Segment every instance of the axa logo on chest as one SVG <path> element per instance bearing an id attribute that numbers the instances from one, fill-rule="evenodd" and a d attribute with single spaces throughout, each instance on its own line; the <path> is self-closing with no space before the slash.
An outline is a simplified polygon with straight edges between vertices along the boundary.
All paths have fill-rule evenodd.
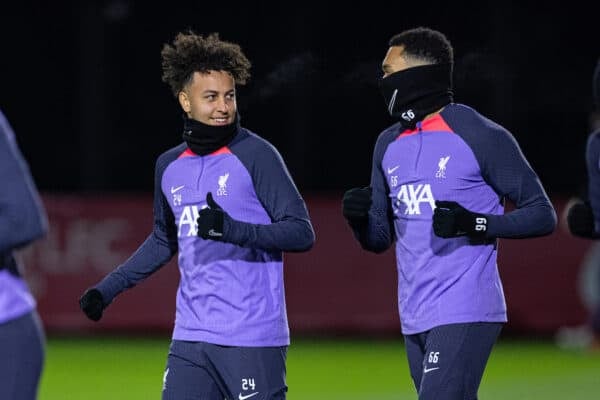
<path id="1" fill-rule="evenodd" d="M 413 215 L 421 215 L 421 206 L 424 202 L 429 205 L 432 211 L 435 209 L 435 200 L 433 196 L 430 184 L 419 184 L 415 185 L 411 184 L 402 184 L 400 187 L 396 197 L 395 208 L 394 212 L 396 214 L 404 208 L 404 214 Z"/>
<path id="2" fill-rule="evenodd" d="M 197 220 L 199 216 L 199 210 L 208 206 L 199 207 L 198 205 L 184 206 L 178 221 L 178 238 L 183 236 L 188 237 L 193 236 L 197 236 Z"/>

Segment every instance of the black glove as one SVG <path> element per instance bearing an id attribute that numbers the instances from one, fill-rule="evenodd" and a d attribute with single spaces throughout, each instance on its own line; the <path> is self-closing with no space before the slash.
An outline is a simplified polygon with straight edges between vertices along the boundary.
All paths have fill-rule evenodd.
<path id="1" fill-rule="evenodd" d="M 81 309 L 86 315 L 90 319 L 94 321 L 99 321 L 102 317 L 104 308 L 105 308 L 103 299 L 100 291 L 94 288 L 86 290 L 79 300 L 79 304 Z"/>
<path id="2" fill-rule="evenodd" d="M 207 192 L 206 200 L 208 207 L 204 208 L 199 211 L 199 216 L 197 220 L 198 230 L 198 236 L 204 239 L 222 240 L 223 234 L 224 216 L 225 214 L 223 210 L 213 199 L 211 192 Z"/>
<path id="3" fill-rule="evenodd" d="M 591 205 L 587 202 L 580 201 L 573 204 L 569 209 L 567 215 L 567 220 L 569 231 L 575 236 L 586 238 L 598 238 L 599 236 L 595 231 L 595 223 Z"/>
<path id="4" fill-rule="evenodd" d="M 359 225 L 368 221 L 368 213 L 372 203 L 372 187 L 365 187 L 363 188 L 354 188 L 349 190 L 344 193 L 342 201 L 342 211 L 343 215 L 348 221 L 353 226 Z"/>
<path id="5" fill-rule="evenodd" d="M 443 238 L 449 238 L 461 236 L 468 236 L 474 238 L 481 238 L 485 237 L 487 230 L 487 218 L 485 215 L 472 212 L 466 209 L 456 202 L 452 201 L 435 201 L 436 206 L 433 217 L 433 230 L 436 235 Z"/>

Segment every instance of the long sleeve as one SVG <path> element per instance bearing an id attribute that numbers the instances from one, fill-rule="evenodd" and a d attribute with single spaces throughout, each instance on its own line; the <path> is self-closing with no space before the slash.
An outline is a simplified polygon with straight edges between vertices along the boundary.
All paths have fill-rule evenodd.
<path id="1" fill-rule="evenodd" d="M 510 132 L 488 119 L 481 116 L 466 106 L 446 107 L 442 114 L 452 129 L 466 142 L 473 152 L 481 170 L 481 175 L 484 179 L 494 190 L 500 199 L 508 198 L 513 202 L 516 208 L 512 211 L 501 215 L 489 214 L 487 236 L 491 238 L 522 238 L 540 236 L 549 234 L 555 229 L 557 220 L 555 211 L 539 179 L 521 151 L 518 144 Z"/>
<path id="2" fill-rule="evenodd" d="M 371 181 L 370 184 L 372 188 L 372 202 L 367 223 L 359 226 L 351 226 L 355 237 L 359 242 L 363 249 L 377 253 L 380 253 L 388 249 L 393 243 L 394 239 L 392 211 L 389 202 L 389 192 L 382 169 L 381 162 L 386 149 L 389 143 L 394 139 L 398 126 L 394 126 L 381 133 L 376 143 L 372 159 Z"/>
<path id="3" fill-rule="evenodd" d="M 121 292 L 134 286 L 155 272 L 168 262 L 177 251 L 177 233 L 172 212 L 161 190 L 161 183 L 162 175 L 171 158 L 171 153 L 167 153 L 157 160 L 155 172 L 154 207 L 154 228 L 148 237 L 138 249 L 123 263 L 105 277 L 96 287 L 102 293 L 105 304 L 109 304 Z"/>
<path id="4" fill-rule="evenodd" d="M 507 131 L 498 131 L 493 137 L 492 144 L 495 156 L 488 157 L 484 164 L 484 177 L 500 196 L 510 199 L 516 206 L 514 210 L 502 215 L 488 215 L 488 237 L 511 238 L 522 238 L 549 235 L 555 228 L 557 221 L 556 213 L 537 176 L 525 158 L 513 137 Z"/>
<path id="5" fill-rule="evenodd" d="M 250 138 L 238 149 L 232 145 L 233 151 L 246 167 L 251 176 L 256 194 L 262 205 L 270 217 L 272 222 L 268 224 L 254 224 L 235 220 L 231 218 L 226 219 L 224 229 L 224 241 L 246 247 L 263 249 L 270 251 L 301 252 L 310 249 L 314 243 L 315 236 L 305 203 L 294 183 L 281 157 L 275 148 L 266 141 Z"/>
<path id="6" fill-rule="evenodd" d="M 47 217 L 27 164 L 18 148 L 13 131 L 4 116 L 0 111 L 0 182 L 2 182 L 2 189 L 0 193 L 0 253 L 8 252 L 13 249 L 20 248 L 45 235 L 48 229 Z"/>

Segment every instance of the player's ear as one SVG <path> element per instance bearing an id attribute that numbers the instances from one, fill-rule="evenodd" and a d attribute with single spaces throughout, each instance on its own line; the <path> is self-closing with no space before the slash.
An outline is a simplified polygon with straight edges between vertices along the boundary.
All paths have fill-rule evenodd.
<path id="1" fill-rule="evenodd" d="M 178 97 L 179 102 L 184 112 L 189 113 L 191 110 L 191 105 L 190 103 L 188 94 L 183 90 L 179 92 Z"/>

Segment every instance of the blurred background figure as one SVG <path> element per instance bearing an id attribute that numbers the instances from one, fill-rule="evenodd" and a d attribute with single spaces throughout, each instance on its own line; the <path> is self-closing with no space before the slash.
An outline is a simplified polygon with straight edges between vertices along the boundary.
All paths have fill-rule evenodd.
<path id="1" fill-rule="evenodd" d="M 591 132 L 588 137 L 585 156 L 588 179 L 587 187 L 584 187 L 579 197 L 570 200 L 565 212 L 565 216 L 569 232 L 575 236 L 588 239 L 600 239 L 600 60 L 599 58 L 592 79 L 592 87 L 594 103 L 594 108 L 590 115 Z M 600 244 L 595 244 L 588 250 L 581 266 L 578 286 L 580 297 L 590 314 L 587 324 L 573 328 L 562 328 L 557 335 L 557 343 L 563 347 L 588 347 L 600 351 Z"/>
<path id="2" fill-rule="evenodd" d="M 19 149 L 12 128 L 0 109 L 0 180 L 2 187 L 0 194 L 0 399 L 23 400 L 35 399 L 44 362 L 45 342 L 44 333 L 36 309 L 36 303 L 21 275 L 21 266 L 16 252 L 47 233 L 47 218 L 27 164 Z"/>
<path id="3" fill-rule="evenodd" d="M 589 316 L 587 321 L 583 324 L 575 326 L 565 326 L 558 329 L 556 335 L 556 343 L 560 348 L 577 350 L 586 349 L 596 351 L 600 350 L 600 328 L 599 324 L 600 310 L 600 242 L 595 242 L 586 252 L 584 258 L 579 268 L 579 274 L 577 280 L 577 293 Z"/>

